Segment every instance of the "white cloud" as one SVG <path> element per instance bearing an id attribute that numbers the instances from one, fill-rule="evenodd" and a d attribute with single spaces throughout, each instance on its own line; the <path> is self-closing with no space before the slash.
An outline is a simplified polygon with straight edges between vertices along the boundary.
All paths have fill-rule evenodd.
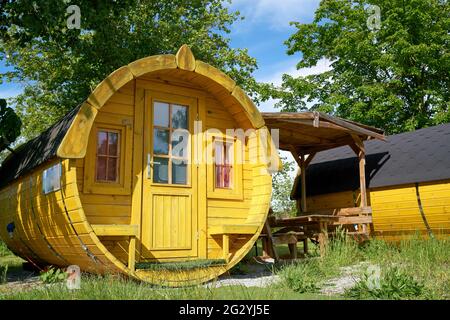
<path id="1" fill-rule="evenodd" d="M 261 82 L 272 83 L 277 86 L 280 86 L 282 82 L 282 78 L 283 74 L 288 74 L 294 77 L 305 76 L 311 75 L 318 74 L 331 70 L 331 61 L 327 59 L 323 59 L 319 60 L 315 66 L 307 68 L 296 69 L 297 60 L 292 59 L 287 62 L 283 62 L 278 65 L 276 72 L 265 76 L 258 77 L 257 80 Z"/>
<path id="2" fill-rule="evenodd" d="M 234 9 L 239 10 L 246 19 L 247 20 L 252 23 L 268 23 L 272 29 L 282 29 L 289 28 L 289 22 L 293 21 L 304 22 L 310 22 L 313 18 L 315 10 L 319 7 L 320 0 L 233 0 L 231 7 Z"/>

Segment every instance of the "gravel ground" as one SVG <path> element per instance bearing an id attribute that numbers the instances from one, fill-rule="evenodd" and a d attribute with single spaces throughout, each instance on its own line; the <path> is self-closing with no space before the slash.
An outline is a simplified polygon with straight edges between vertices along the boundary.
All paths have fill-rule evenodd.
<path id="1" fill-rule="evenodd" d="M 279 276 L 275 275 L 239 275 L 235 276 L 224 277 L 216 281 L 211 282 L 205 285 L 205 287 L 214 288 L 226 286 L 235 286 L 240 285 L 238 286 L 253 287 L 266 287 L 279 281 Z"/>
<path id="2" fill-rule="evenodd" d="M 322 294 L 329 295 L 344 294 L 345 290 L 350 288 L 354 286 L 361 278 L 361 273 L 370 265 L 366 262 L 361 262 L 361 263 L 354 265 L 346 267 L 341 268 L 341 274 L 339 277 L 328 280 L 325 284 L 320 291 Z"/>

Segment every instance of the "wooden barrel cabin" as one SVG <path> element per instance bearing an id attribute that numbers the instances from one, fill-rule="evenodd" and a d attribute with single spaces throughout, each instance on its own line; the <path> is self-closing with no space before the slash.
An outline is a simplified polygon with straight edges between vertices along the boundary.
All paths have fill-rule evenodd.
<path id="1" fill-rule="evenodd" d="M 73 110 L 45 132 L 19 147 L 3 162 L 0 173 L 0 235 L 12 252 L 37 266 L 52 265 L 60 266 L 77 265 L 83 270 L 95 273 L 121 273 L 155 284 L 175 286 L 204 282 L 214 278 L 230 269 L 248 253 L 259 236 L 269 210 L 271 195 L 271 180 L 270 167 L 279 167 L 279 158 L 275 155 L 266 162 L 271 146 L 263 118 L 251 100 L 235 82 L 219 70 L 195 58 L 188 46 L 182 46 L 176 55 L 160 55 L 143 58 L 115 71 L 99 84 L 83 104 Z M 228 129 L 241 129 L 242 135 L 234 134 Z"/>

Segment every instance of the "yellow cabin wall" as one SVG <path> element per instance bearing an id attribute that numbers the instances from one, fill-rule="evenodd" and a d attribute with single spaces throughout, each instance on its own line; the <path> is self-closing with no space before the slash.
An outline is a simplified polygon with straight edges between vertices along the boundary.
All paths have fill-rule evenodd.
<path id="1" fill-rule="evenodd" d="M 375 237 L 391 241 L 395 241 L 418 233 L 422 235 L 427 235 L 428 233 L 418 205 L 415 184 L 403 185 L 370 189 L 368 195 L 369 204 L 372 208 L 373 229 Z M 419 192 L 423 210 L 427 221 L 433 234 L 437 237 L 447 236 L 450 232 L 450 180 L 433 182 L 419 183 Z M 359 191 L 357 190 L 307 197 L 307 204 L 308 211 L 336 208 L 356 207 L 359 206 Z"/>
<path id="2" fill-rule="evenodd" d="M 89 223 L 94 224 L 131 224 L 132 199 L 131 186 L 131 179 L 128 183 L 128 194 L 114 194 L 114 190 L 107 194 L 98 188 L 92 191 L 86 186 L 86 170 L 88 170 L 88 174 L 94 175 L 95 161 L 90 161 L 90 168 L 85 167 L 86 162 L 84 158 L 76 160 L 78 189 L 80 190 L 80 198 Z M 131 81 L 118 90 L 99 111 L 94 124 L 100 126 L 105 125 L 120 126 L 124 128 L 133 125 L 134 117 L 135 81 Z M 100 237 L 101 241 L 111 253 L 119 259 L 122 263 L 126 263 L 128 256 L 128 239 L 125 237 L 120 238 L 116 237 Z M 133 144 L 133 139 L 131 129 L 128 129 L 127 136 L 127 150 L 128 170 L 124 170 L 124 174 L 130 177 L 132 173 L 131 169 Z M 92 141 L 95 141 L 95 130 L 91 130 L 88 151 L 94 160 L 92 145 Z"/>
<path id="3" fill-rule="evenodd" d="M 251 168 L 248 164 L 244 164 L 242 169 L 241 186 L 243 190 L 243 200 L 210 198 L 207 199 L 207 227 L 225 224 L 240 224 L 245 223 L 249 213 L 250 207 L 252 184 L 252 175 Z M 218 129 L 225 135 L 226 130 L 240 127 L 237 122 L 218 100 L 210 96 L 205 98 L 206 113 L 205 130 L 212 129 Z M 222 236 L 212 236 L 208 233 L 207 240 L 207 258 L 212 259 L 217 259 L 222 257 Z M 230 250 L 232 253 L 239 244 L 235 243 L 240 239 L 245 238 L 248 242 L 249 236 L 230 235 Z M 246 155 L 248 160 L 248 145 L 246 145 Z M 212 181 L 208 179 L 208 184 Z"/>
<path id="4" fill-rule="evenodd" d="M 373 220 L 375 236 L 388 240 L 396 240 L 406 235 L 412 235 L 418 232 L 422 235 L 427 235 L 427 229 L 419 209 L 416 192 L 416 186 L 413 184 L 396 187 L 384 188 L 378 188 L 371 191 L 371 203 L 373 211 Z M 419 183 L 419 192 L 424 214 L 433 233 L 438 237 L 448 235 L 450 230 L 450 181 L 439 181 L 441 182 Z"/>
<path id="5" fill-rule="evenodd" d="M 34 264 L 40 265 L 53 264 L 58 266 L 77 265 L 84 270 L 97 273 L 112 272 L 118 272 L 124 269 L 101 244 L 87 222 L 78 191 L 75 162 L 71 160 L 62 160 L 62 166 L 61 189 L 45 195 L 42 191 L 42 171 L 61 161 L 57 159 L 35 169 L 32 173 L 26 175 L 0 191 L 0 207 L 2 211 L 0 217 L 0 224 L 5 225 L 13 221 L 15 225 L 15 230 L 12 239 L 6 232 L 6 228 L 1 228 L 0 237 L 15 254 Z"/>
<path id="6" fill-rule="evenodd" d="M 319 195 L 311 197 L 307 197 L 307 201 L 306 202 L 308 211 L 317 211 L 326 209 L 341 208 L 345 208 L 358 206 L 359 192 L 345 191 L 346 192 L 341 192 L 330 194 Z"/>

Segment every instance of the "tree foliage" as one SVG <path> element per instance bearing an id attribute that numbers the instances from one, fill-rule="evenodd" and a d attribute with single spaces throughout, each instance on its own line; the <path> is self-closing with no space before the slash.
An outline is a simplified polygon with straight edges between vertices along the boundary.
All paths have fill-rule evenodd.
<path id="1" fill-rule="evenodd" d="M 305 68 L 315 66 L 322 58 L 331 62 L 332 69 L 320 74 L 296 77 L 284 75 L 281 87 L 264 84 L 262 92 L 264 99 L 271 97 L 280 100 L 277 106 L 286 111 L 304 110 L 308 107 L 385 129 L 389 134 L 406 131 L 450 121 L 449 101 L 450 97 L 450 10 L 447 0 L 322 0 L 312 23 L 306 24 L 295 22 L 296 31 L 286 42 L 289 54 L 302 53 L 302 58 L 296 67 Z M 381 14 L 381 24 L 379 29 L 370 30 L 368 23 L 374 13 L 373 6 L 379 6 Z"/>
<path id="2" fill-rule="evenodd" d="M 282 158 L 283 166 L 282 170 L 273 174 L 272 178 L 272 182 L 273 190 L 272 195 L 271 206 L 273 210 L 275 215 L 296 215 L 296 206 L 295 201 L 290 200 L 290 196 L 293 185 L 294 178 L 294 174 L 295 166 L 293 162 L 289 161 L 284 157 Z"/>
<path id="3" fill-rule="evenodd" d="M 41 131 L 70 109 L 83 101 L 94 87 L 110 73 L 118 68 L 142 57 L 158 54 L 175 53 L 182 44 L 188 44 L 196 57 L 217 67 L 227 73 L 248 91 L 252 92 L 256 86 L 252 74 L 256 67 L 256 60 L 248 55 L 247 50 L 232 49 L 225 34 L 229 33 L 229 26 L 239 18 L 239 12 L 230 12 L 221 0 L 194 0 L 190 1 L 168 0 L 107 0 L 103 1 L 81 0 L 76 2 L 81 12 L 81 29 L 68 29 L 67 20 L 70 15 L 65 12 L 71 1 L 51 0 L 43 1 L 17 0 L 0 2 L 0 56 L 13 66 L 15 70 L 0 75 L 3 80 L 18 81 L 25 84 L 24 92 L 15 99 L 18 111 L 24 123 L 24 135 L 30 137 Z"/>
<path id="4" fill-rule="evenodd" d="M 0 99 L 0 153 L 10 146 L 17 138 L 20 134 L 21 128 L 21 120 L 12 108 L 8 107 L 5 99 Z"/>

